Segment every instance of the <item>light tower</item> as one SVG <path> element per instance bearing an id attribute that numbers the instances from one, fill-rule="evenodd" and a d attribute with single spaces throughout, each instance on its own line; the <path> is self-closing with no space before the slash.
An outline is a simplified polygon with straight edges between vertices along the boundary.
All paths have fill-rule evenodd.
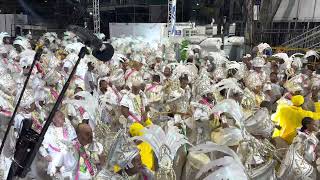
<path id="1" fill-rule="evenodd" d="M 100 15 L 99 4 L 99 0 L 93 0 L 93 17 L 94 29 L 94 33 L 100 33 Z"/>

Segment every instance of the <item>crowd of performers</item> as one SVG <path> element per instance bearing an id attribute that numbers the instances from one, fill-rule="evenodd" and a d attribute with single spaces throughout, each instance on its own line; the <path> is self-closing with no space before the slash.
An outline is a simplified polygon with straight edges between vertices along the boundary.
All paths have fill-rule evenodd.
<path id="1" fill-rule="evenodd" d="M 81 62 L 59 109 L 55 114 L 44 140 L 27 176 L 30 179 L 60 179 L 83 180 L 95 179 L 99 180 L 134 179 L 192 180 L 197 179 L 216 180 L 249 179 L 265 180 L 282 179 L 316 179 L 320 169 L 318 123 L 320 116 L 319 90 L 320 86 L 320 72 L 316 63 L 319 57 L 316 51 L 309 51 L 304 54 L 298 53 L 289 56 L 285 53 L 272 54 L 270 45 L 263 43 L 253 48 L 252 53 L 244 56 L 240 62 L 233 61 L 218 47 L 212 52 L 202 45 L 190 43 L 184 50 L 187 58 L 182 59 L 175 47 L 178 42 L 147 42 L 140 38 L 123 37 L 109 40 L 116 52 L 109 62 L 98 61 L 93 55 L 87 54 Z M 43 52 L 32 73 L 0 158 L 1 179 L 6 179 L 15 149 L 16 141 L 20 134 L 23 120 L 31 118 L 33 130 L 40 132 L 77 60 L 80 49 L 84 46 L 78 37 L 71 32 L 66 32 L 60 37 L 55 33 L 46 33 L 38 39 L 30 36 L 12 38 L 6 33 L 0 33 L 0 133 L 2 137 L 19 97 L 34 58 L 36 46 L 43 45 Z M 103 40 L 103 34 L 96 35 Z"/>

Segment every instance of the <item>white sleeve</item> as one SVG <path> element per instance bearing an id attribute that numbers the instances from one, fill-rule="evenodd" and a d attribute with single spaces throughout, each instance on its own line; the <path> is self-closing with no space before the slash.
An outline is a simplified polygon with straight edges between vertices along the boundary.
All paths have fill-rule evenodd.
<path id="1" fill-rule="evenodd" d="M 90 72 L 86 75 L 88 75 L 88 82 L 94 82 L 93 73 Z"/>
<path id="2" fill-rule="evenodd" d="M 56 132 L 52 131 L 52 126 L 49 126 L 49 127 L 46 134 L 45 133 L 44 139 L 40 148 L 39 151 L 42 156 L 45 157 L 49 154 L 48 153 L 47 149 L 49 148 L 49 144 L 52 143 L 53 138 L 52 140 L 53 137 L 54 139 L 54 133 Z"/>
<path id="3" fill-rule="evenodd" d="M 143 100 L 143 105 L 146 106 L 149 104 L 148 98 L 147 97 L 145 93 L 144 92 L 142 96 Z"/>
<path id="4" fill-rule="evenodd" d="M 69 119 L 65 119 L 66 125 L 68 132 L 68 139 L 70 142 L 77 137 L 75 129 L 72 125 Z"/>
<path id="5" fill-rule="evenodd" d="M 78 115 L 77 114 L 76 110 L 74 106 L 70 104 L 68 104 L 67 107 L 67 115 L 70 116 L 74 117 Z"/>
<path id="6" fill-rule="evenodd" d="M 98 150 L 98 154 L 101 155 L 102 154 L 104 149 L 102 144 L 98 142 L 97 141 Z"/>
<path id="7" fill-rule="evenodd" d="M 22 125 L 22 122 L 24 118 L 20 115 L 17 115 L 14 120 L 14 127 L 19 133 L 21 129 L 20 129 Z"/>
<path id="8" fill-rule="evenodd" d="M 61 166 L 63 166 L 65 168 L 65 172 L 73 171 L 76 170 L 77 165 L 77 161 L 75 157 L 76 155 L 77 157 L 77 154 L 75 149 L 69 149 L 68 152 L 64 152 L 64 153 L 61 157 L 60 155 L 61 159 L 59 161 L 58 165 Z"/>
<path id="9" fill-rule="evenodd" d="M 125 107 L 129 108 L 129 96 L 126 94 L 125 94 L 122 99 L 120 103 L 120 105 Z"/>
<path id="10" fill-rule="evenodd" d="M 48 151 L 47 153 L 46 147 L 45 149 L 42 145 L 39 150 L 40 155 L 43 157 L 49 156 L 48 155 Z"/>

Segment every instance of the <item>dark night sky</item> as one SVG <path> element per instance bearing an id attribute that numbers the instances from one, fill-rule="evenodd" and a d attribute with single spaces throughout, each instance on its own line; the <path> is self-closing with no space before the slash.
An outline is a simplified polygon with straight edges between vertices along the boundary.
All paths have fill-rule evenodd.
<path id="1" fill-rule="evenodd" d="M 47 9 L 51 6 L 52 8 L 52 4 L 56 1 L 54 0 L 0 0 L 0 8 L 2 11 L 2 13 L 19 13 L 23 12 L 27 13 L 28 9 L 22 8 L 25 7 L 22 3 L 25 3 L 25 5 L 30 6 L 32 10 L 33 9 L 38 9 L 38 7 L 42 7 L 39 9 Z"/>
<path id="2" fill-rule="evenodd" d="M 84 22 L 84 18 L 89 19 L 90 26 L 91 24 L 90 20 L 93 18 L 88 13 L 83 5 L 89 2 L 90 6 L 93 0 L 81 0 L 80 4 L 77 0 L 0 0 L 0 13 L 15 14 L 21 14 L 19 13 L 27 14 L 29 18 L 29 24 L 43 24 L 58 29 L 63 28 L 67 25 L 71 24 L 75 24 L 82 25 Z M 177 11 L 177 20 L 182 22 L 182 12 L 184 21 L 188 21 L 191 14 L 188 12 L 191 12 L 192 5 L 196 0 L 178 0 L 177 3 L 178 8 Z M 115 15 L 113 11 L 107 12 L 100 12 L 102 21 L 101 24 L 102 28 L 108 29 L 108 22 L 115 22 Z M 125 8 L 117 8 L 117 22 L 133 22 L 130 13 L 126 17 L 125 12 L 126 14 Z M 137 9 L 136 13 L 143 13 L 147 14 L 145 18 L 141 15 L 135 18 L 135 22 L 148 22 L 149 18 L 148 12 L 148 8 L 142 8 L 141 12 Z M 146 0 L 147 4 L 161 4 L 166 5 L 168 0 Z M 163 17 L 159 22 L 162 22 L 167 20 L 166 12 Z M 103 4 L 105 2 L 111 2 L 108 0 L 100 0 L 100 4 Z M 122 13 L 123 17 L 119 15 Z M 136 2 L 142 2 L 141 0 Z M 184 1 L 184 3 L 180 2 Z"/>

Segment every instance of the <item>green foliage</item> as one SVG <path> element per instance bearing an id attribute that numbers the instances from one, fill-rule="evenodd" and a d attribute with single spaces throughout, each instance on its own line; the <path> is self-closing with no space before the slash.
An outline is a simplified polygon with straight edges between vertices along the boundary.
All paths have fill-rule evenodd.
<path id="1" fill-rule="evenodd" d="M 188 40 L 184 40 L 181 42 L 180 49 L 180 61 L 186 61 L 188 57 L 188 50 L 189 42 Z"/>

